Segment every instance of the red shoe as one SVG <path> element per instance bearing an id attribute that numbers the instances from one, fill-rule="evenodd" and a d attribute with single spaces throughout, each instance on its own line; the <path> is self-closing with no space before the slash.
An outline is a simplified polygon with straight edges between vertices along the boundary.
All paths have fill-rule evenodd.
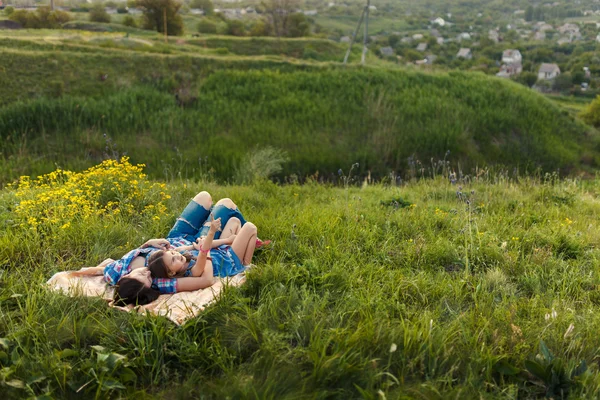
<path id="1" fill-rule="evenodd" d="M 271 244 L 272 241 L 271 240 L 267 240 L 263 241 L 263 240 L 257 238 L 256 241 L 255 249 L 259 249 L 260 248 L 268 245 Z"/>

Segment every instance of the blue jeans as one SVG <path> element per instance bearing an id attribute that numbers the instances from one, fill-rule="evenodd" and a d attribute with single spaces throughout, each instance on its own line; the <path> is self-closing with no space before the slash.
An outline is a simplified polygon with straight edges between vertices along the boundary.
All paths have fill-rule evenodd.
<path id="1" fill-rule="evenodd" d="M 192 200 L 186 207 L 178 218 L 168 234 L 166 238 L 175 238 L 182 237 L 190 241 L 195 241 L 198 237 L 207 235 L 210 228 L 209 225 L 203 225 L 209 220 L 209 216 L 212 214 L 214 219 L 221 218 L 221 225 L 222 229 L 226 225 L 230 218 L 234 217 L 238 218 L 243 226 L 246 222 L 241 212 L 237 209 L 231 209 L 223 205 L 218 205 L 208 210 L 199 204 Z M 221 230 L 215 233 L 214 239 L 220 238 Z"/>

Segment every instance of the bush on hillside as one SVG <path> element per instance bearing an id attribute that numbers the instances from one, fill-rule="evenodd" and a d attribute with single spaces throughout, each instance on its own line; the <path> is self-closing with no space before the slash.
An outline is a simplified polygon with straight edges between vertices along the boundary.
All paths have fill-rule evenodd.
<path id="1" fill-rule="evenodd" d="M 272 32 L 271 25 L 268 24 L 261 20 L 258 20 L 252 27 L 249 33 L 250 36 L 257 37 L 271 36 Z"/>
<path id="2" fill-rule="evenodd" d="M 89 15 L 89 20 L 93 22 L 107 23 L 111 23 L 111 18 L 109 14 L 106 12 L 105 7 L 101 4 L 97 4 L 90 10 Z"/>
<path id="3" fill-rule="evenodd" d="M 120 14 L 128 14 L 128 8 L 126 7 L 118 7 L 117 9 L 117 13 Z"/>
<path id="4" fill-rule="evenodd" d="M 227 22 L 227 34 L 235 36 L 244 36 L 245 34 L 245 27 L 242 21 L 238 20 L 230 20 L 228 21 Z"/>
<path id="5" fill-rule="evenodd" d="M 308 36 L 310 33 L 310 25 L 305 15 L 301 13 L 292 13 L 287 19 L 287 25 L 286 23 L 287 30 L 286 37 L 299 37 Z"/>
<path id="6" fill-rule="evenodd" d="M 524 72 L 522 73 L 516 77 L 515 81 L 528 87 L 531 87 L 537 83 L 538 77 L 536 73 L 530 72 Z"/>
<path id="7" fill-rule="evenodd" d="M 122 23 L 124 26 L 136 28 L 137 26 L 136 20 L 132 16 L 128 15 L 126 16 L 125 16 Z"/>
<path id="8" fill-rule="evenodd" d="M 235 176 L 235 181 L 240 184 L 251 183 L 261 180 L 267 179 L 279 173 L 283 170 L 283 165 L 290 160 L 286 152 L 269 146 L 262 149 L 253 151 L 246 154 L 236 169 Z"/>
<path id="9" fill-rule="evenodd" d="M 178 13 L 183 4 L 175 0 L 138 0 L 136 4 L 143 12 L 143 29 L 155 30 L 160 33 L 164 33 L 165 22 L 164 18 L 166 9 L 166 26 L 168 35 L 173 36 L 182 35 L 184 28 L 182 17 Z"/>
<path id="10" fill-rule="evenodd" d="M 199 33 L 212 34 L 216 34 L 217 32 L 217 25 L 207 19 L 204 18 L 199 21 L 197 25 L 197 29 Z"/>
<path id="11" fill-rule="evenodd" d="M 565 73 L 557 76 L 554 80 L 552 87 L 553 90 L 559 92 L 565 92 L 572 88 L 573 84 L 573 82 L 572 77 L 570 73 Z"/>
<path id="12" fill-rule="evenodd" d="M 591 102 L 587 107 L 580 115 L 583 120 L 587 123 L 600 129 L 600 94 L 596 99 Z"/>
<path id="13" fill-rule="evenodd" d="M 9 17 L 10 20 L 20 23 L 24 28 L 33 29 L 57 29 L 61 27 L 61 25 L 71 20 L 70 14 L 62 11 L 51 11 L 49 7 L 39 7 L 36 11 L 32 12 L 24 10 L 15 10 Z"/>
<path id="14" fill-rule="evenodd" d="M 6 16 L 10 16 L 15 10 L 12 6 L 7 6 L 4 10 L 4 12 Z"/>

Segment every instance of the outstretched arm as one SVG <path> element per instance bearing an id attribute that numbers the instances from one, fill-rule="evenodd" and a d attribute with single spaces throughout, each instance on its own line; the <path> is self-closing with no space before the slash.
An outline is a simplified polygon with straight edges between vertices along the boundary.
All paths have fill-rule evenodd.
<path id="1" fill-rule="evenodd" d="M 204 268 L 204 274 L 200 277 L 191 277 L 177 278 L 177 292 L 193 291 L 206 288 L 212 286 L 214 281 L 212 264 L 210 264 Z"/>
<path id="2" fill-rule="evenodd" d="M 72 271 L 68 273 L 70 277 L 91 276 L 102 275 L 106 266 L 115 260 L 109 258 L 106 259 L 96 267 L 92 267 L 82 268 L 78 271 Z"/>
<path id="3" fill-rule="evenodd" d="M 214 236 L 217 230 L 219 230 L 221 226 L 221 222 L 220 218 L 214 220 L 211 213 L 211 223 L 209 231 L 207 235 L 202 244 L 196 243 L 195 242 L 194 247 L 199 251 L 199 255 L 195 265 L 191 269 L 192 276 L 197 277 L 204 275 L 207 257 L 212 245 Z M 211 278 L 212 280 L 212 266 L 211 269 Z"/>

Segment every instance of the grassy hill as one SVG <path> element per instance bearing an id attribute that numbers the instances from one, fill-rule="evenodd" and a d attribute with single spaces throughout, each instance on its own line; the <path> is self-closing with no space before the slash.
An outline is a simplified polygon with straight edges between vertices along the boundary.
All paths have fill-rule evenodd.
<path id="1" fill-rule="evenodd" d="M 316 173 L 328 180 L 334 180 L 336 172 L 358 162 L 360 174 L 381 178 L 392 174 L 401 176 L 434 175 L 449 162 L 456 173 L 471 174 L 474 168 L 501 164 L 512 171 L 557 170 L 564 172 L 587 170 L 598 166 L 598 143 L 596 133 L 577 121 L 572 114 L 542 96 L 514 83 L 475 73 L 429 73 L 387 67 L 392 64 L 364 67 L 322 61 L 343 55 L 343 48 L 329 41 L 207 37 L 162 43 L 159 37 L 125 37 L 121 34 L 84 33 L 43 36 L 45 32 L 5 37 L 1 42 L 0 70 L 16 72 L 0 75 L 1 98 L 0 123 L 2 158 L 0 182 L 7 182 L 23 174 L 46 173 L 58 165 L 79 170 L 105 158 L 109 146 L 112 153 L 129 154 L 134 161 L 148 163 L 148 173 L 160 178 L 177 167 L 189 178 L 209 172 L 220 180 L 230 180 L 246 155 L 266 146 L 285 151 L 290 157 L 279 177 L 305 177 Z M 262 49 L 273 55 L 255 55 Z"/>
<path id="2" fill-rule="evenodd" d="M 102 187 L 80 185 L 81 192 L 60 195 L 68 186 L 58 173 L 42 181 L 48 185 L 0 190 L 0 360 L 3 370 L 0 389 L 7 398 L 47 395 L 54 398 L 138 398 L 143 395 L 170 398 L 382 398 L 506 398 L 540 398 L 548 394 L 559 399 L 567 390 L 571 398 L 596 398 L 600 392 L 596 337 L 600 324 L 600 276 L 597 266 L 600 231 L 591 221 L 597 217 L 599 181 L 515 179 L 499 174 L 461 181 L 453 186 L 447 179 L 427 180 L 398 187 L 336 188 L 317 184 L 277 186 L 265 181 L 246 186 L 219 186 L 210 182 L 172 181 L 154 191 L 152 182 L 117 166 L 83 180 Z M 225 196 L 233 198 L 247 217 L 258 226 L 260 237 L 275 240 L 271 248 L 258 254 L 244 287 L 225 291 L 220 300 L 180 329 L 164 319 L 111 310 L 103 300 L 67 297 L 46 291 L 42 285 L 54 272 L 94 265 L 109 256 L 118 257 L 151 237 L 163 237 L 186 202 L 200 190 L 209 190 L 215 199 Z M 114 202 L 108 214 L 97 215 L 94 199 Z M 165 206 L 166 212 L 148 211 L 147 204 Z M 25 208 L 14 208 L 15 199 L 28 200 Z M 172 198 L 161 197 L 158 190 L 171 194 Z M 57 209 L 70 210 L 59 214 L 46 211 Z"/>

